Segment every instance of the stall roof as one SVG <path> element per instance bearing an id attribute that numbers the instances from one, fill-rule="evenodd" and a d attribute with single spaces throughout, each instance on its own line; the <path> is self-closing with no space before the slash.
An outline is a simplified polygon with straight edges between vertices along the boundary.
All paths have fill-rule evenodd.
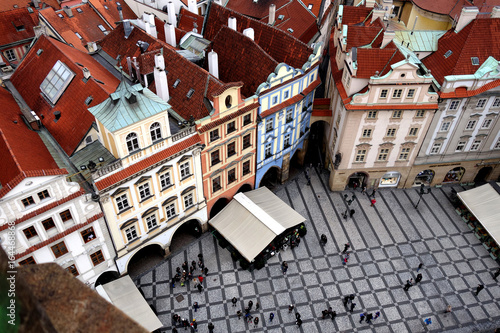
<path id="1" fill-rule="evenodd" d="M 476 188 L 458 193 L 458 196 L 467 208 L 476 218 L 486 230 L 493 239 L 500 245 L 500 192 L 499 194 L 500 187 L 500 183 L 491 182 L 491 183 L 480 186 Z"/>
<path id="2" fill-rule="evenodd" d="M 287 229 L 303 223 L 306 219 L 299 214 L 265 187 L 263 187 L 255 190 L 243 193 L 238 193 L 228 205 L 212 219 L 209 222 L 242 256 L 250 262 L 275 239 L 274 238 L 282 233 Z"/>
<path id="3" fill-rule="evenodd" d="M 114 305 L 123 312 L 138 323 L 147 330 L 151 332 L 162 327 L 163 326 L 135 285 L 128 275 L 103 285 L 99 285 L 96 289 L 100 295 Z"/>

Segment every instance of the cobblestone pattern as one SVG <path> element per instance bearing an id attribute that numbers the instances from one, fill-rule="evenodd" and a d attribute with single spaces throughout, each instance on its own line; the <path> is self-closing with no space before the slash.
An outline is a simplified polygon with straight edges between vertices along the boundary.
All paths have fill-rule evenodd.
<path id="1" fill-rule="evenodd" d="M 306 218 L 308 232 L 298 248 L 282 251 L 270 260 L 263 269 L 250 272 L 243 270 L 233 262 L 228 251 L 219 247 L 211 235 L 207 234 L 136 280 L 136 284 L 143 290 L 147 301 L 155 307 L 167 333 L 172 329 L 171 317 L 174 313 L 199 323 L 198 332 L 208 332 L 207 324 L 210 320 L 215 326 L 215 332 L 398 332 L 468 332 L 493 329 L 500 321 L 499 299 L 500 288 L 491 275 L 499 266 L 489 255 L 486 249 L 456 213 L 449 199 L 452 187 L 433 188 L 431 194 L 424 194 L 417 210 L 413 205 L 418 199 L 417 189 L 382 189 L 377 192 L 375 207 L 371 207 L 369 198 L 358 190 L 354 201 L 349 207 L 342 197 L 347 193 L 350 200 L 352 192 L 330 192 L 327 187 L 327 176 L 319 174 L 311 171 L 312 184 L 308 187 L 302 174 L 278 189 L 276 194 Z M 184 287 L 171 288 L 170 279 L 182 262 L 196 260 L 199 252 L 203 253 L 209 273 L 204 282 L 205 289 L 200 293 L 189 283 Z M 236 311 L 245 307 L 250 299 L 254 302 L 252 315 L 261 317 L 257 328 L 237 318 Z M 416 277 L 416 270 L 421 261 L 423 280 L 407 291 L 402 290 L 407 279 Z M 359 313 L 381 311 L 381 316 L 371 324 L 359 323 Z M 342 305 L 342 296 L 354 294 L 357 305 L 352 314 Z M 343 267 L 341 251 L 348 240 L 351 244 L 349 263 Z M 295 325 L 295 314 L 288 311 L 288 304 L 294 304 L 304 323 L 300 329 Z M 335 320 L 321 319 L 321 312 L 330 306 L 338 313 Z M 343 219 L 342 214 L 347 208 L 356 210 L 353 218 Z M 289 263 L 288 273 L 283 276 L 279 265 L 284 259 Z M 320 234 L 326 234 L 329 240 L 324 247 L 319 244 Z M 474 292 L 477 284 L 483 284 L 486 288 L 476 297 Z M 231 298 L 238 297 L 238 307 L 232 307 Z M 202 307 L 195 313 L 192 307 L 195 301 Z M 452 313 L 444 314 L 447 304 L 452 306 Z M 432 324 L 427 327 L 424 323 L 424 318 L 431 318 Z M 274 320 L 269 323 L 269 312 L 276 314 Z M 455 185 L 455 189 L 460 192 L 465 188 Z M 260 310 L 255 310 L 255 303 L 260 302 Z M 176 300 L 180 294 L 184 300 Z"/>

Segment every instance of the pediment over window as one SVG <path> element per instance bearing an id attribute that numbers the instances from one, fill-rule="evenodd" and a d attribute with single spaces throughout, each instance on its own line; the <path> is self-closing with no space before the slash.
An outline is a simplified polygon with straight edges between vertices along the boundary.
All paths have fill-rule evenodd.
<path id="1" fill-rule="evenodd" d="M 158 207 L 152 207 L 150 208 L 140 216 L 143 218 L 149 215 L 155 211 L 158 210 Z"/>
<path id="2" fill-rule="evenodd" d="M 120 226 L 120 230 L 122 230 L 130 226 L 139 220 L 136 218 L 132 218 L 134 219 L 131 219 L 125 222 Z"/>
<path id="3" fill-rule="evenodd" d="M 171 196 L 162 203 L 162 206 L 164 206 L 176 200 L 177 200 L 177 196 Z"/>
<path id="4" fill-rule="evenodd" d="M 161 167 L 160 170 L 157 171 L 157 175 L 158 174 L 162 173 L 172 168 L 172 166 L 170 165 L 165 165 Z"/>
<path id="5" fill-rule="evenodd" d="M 126 187 L 121 187 L 117 189 L 116 190 L 116 191 L 111 194 L 111 197 L 113 197 L 123 193 L 127 191 L 129 189 Z"/>

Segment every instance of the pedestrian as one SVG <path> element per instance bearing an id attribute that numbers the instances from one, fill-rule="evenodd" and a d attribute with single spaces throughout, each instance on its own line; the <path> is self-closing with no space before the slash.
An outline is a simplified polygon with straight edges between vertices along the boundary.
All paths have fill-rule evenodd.
<path id="1" fill-rule="evenodd" d="M 419 283 L 422 279 L 422 274 L 420 273 L 418 274 L 417 275 L 417 276 L 415 280 L 415 283 Z"/>
<path id="2" fill-rule="evenodd" d="M 301 317 L 300 313 L 296 312 L 295 317 L 297 318 L 295 319 L 300 319 Z"/>
<path id="3" fill-rule="evenodd" d="M 249 313 L 248 319 L 248 323 L 252 323 L 253 319 L 253 315 L 252 317 Z"/>
<path id="4" fill-rule="evenodd" d="M 175 287 L 176 278 L 174 278 L 176 277 L 172 278 L 172 284 L 171 282 L 172 288 L 176 288 Z"/>
<path id="5" fill-rule="evenodd" d="M 332 320 L 332 322 L 335 318 L 337 314 L 336 311 L 332 311 L 330 315 Z"/>
<path id="6" fill-rule="evenodd" d="M 290 304 L 288 308 L 290 314 L 293 310 L 294 308 L 294 305 Z"/>
<path id="7" fill-rule="evenodd" d="M 353 184 L 353 190 L 356 191 L 356 189 L 358 185 L 359 184 L 355 181 Z"/>
<path id="8" fill-rule="evenodd" d="M 253 302 L 251 299 L 248 303 L 248 307 L 250 311 L 251 310 L 253 306 Z"/>
<path id="9" fill-rule="evenodd" d="M 183 326 L 186 331 L 187 329 L 187 328 L 189 325 L 189 323 L 187 319 L 182 319 L 182 326 Z"/>
<path id="10" fill-rule="evenodd" d="M 375 199 L 371 199 L 371 207 L 375 207 L 374 206 L 376 202 L 376 200 Z"/>
<path id="11" fill-rule="evenodd" d="M 208 325 L 208 327 L 209 333 L 213 333 L 214 327 L 213 323 L 209 322 Z"/>
<path id="12" fill-rule="evenodd" d="M 204 279 L 203 276 L 199 275 L 198 278 L 199 283 L 202 284 Z"/>
<path id="13" fill-rule="evenodd" d="M 449 304 L 444 312 L 446 314 L 447 313 L 451 313 L 452 311 L 452 306 L 450 305 Z"/>
<path id="14" fill-rule="evenodd" d="M 198 308 L 199 310 L 199 306 L 198 302 L 194 302 L 193 307 L 195 312 L 197 312 Z"/>
<path id="15" fill-rule="evenodd" d="M 380 317 L 380 313 L 378 310 L 375 314 L 375 317 L 374 315 L 373 321 L 374 321 L 378 318 Z"/>
<path id="16" fill-rule="evenodd" d="M 364 194 L 366 194 L 366 186 L 363 186 L 361 193 Z"/>
<path id="17" fill-rule="evenodd" d="M 370 313 L 366 315 L 366 323 L 369 324 L 370 324 L 373 318 L 373 315 L 374 314 Z"/>
<path id="18" fill-rule="evenodd" d="M 354 299 L 355 297 L 355 295 L 354 294 L 350 294 L 349 297 L 351 303 Z"/>
<path id="19" fill-rule="evenodd" d="M 238 318 L 240 321 L 242 314 L 241 310 L 238 310 L 237 313 Z"/>
<path id="20" fill-rule="evenodd" d="M 324 234 L 323 233 L 320 237 L 320 245 L 324 245 L 323 246 L 327 243 L 327 236 Z"/>
<path id="21" fill-rule="evenodd" d="M 408 279 L 403 289 L 406 291 L 410 290 L 409 289 L 412 285 Z"/>
<path id="22" fill-rule="evenodd" d="M 478 296 L 479 292 L 484 289 L 484 285 L 481 284 L 480 283 L 476 289 L 476 294 L 474 295 Z"/>
<path id="23" fill-rule="evenodd" d="M 203 257 L 202 253 L 199 253 L 198 256 L 199 260 L 202 261 L 203 261 Z"/>
<path id="24" fill-rule="evenodd" d="M 204 275 L 207 276 L 208 274 L 208 268 L 206 267 L 204 267 Z"/>
<path id="25" fill-rule="evenodd" d="M 296 325 L 300 328 L 302 324 L 302 321 L 299 317 L 296 321 Z"/>
<path id="26" fill-rule="evenodd" d="M 345 296 L 343 302 L 343 303 L 346 308 L 350 299 L 349 296 Z"/>
<path id="27" fill-rule="evenodd" d="M 197 331 L 197 329 L 198 325 L 195 319 L 194 318 L 191 324 L 191 326 L 196 333 Z"/>
<path id="28" fill-rule="evenodd" d="M 274 313 L 271 312 L 269 316 L 269 322 L 271 323 L 274 318 Z"/>
<path id="29" fill-rule="evenodd" d="M 282 264 L 282 266 L 281 266 L 283 274 L 286 274 L 288 267 L 288 265 L 286 261 L 283 261 Z"/>
<path id="30" fill-rule="evenodd" d="M 177 267 L 176 269 L 176 273 L 181 274 L 181 270 L 180 267 Z"/>
<path id="31" fill-rule="evenodd" d="M 254 328 L 256 328 L 257 327 L 259 322 L 259 318 L 257 317 L 255 317 L 254 322 Z"/>
<path id="32" fill-rule="evenodd" d="M 344 259 L 343 264 L 344 265 L 346 265 L 348 262 L 350 255 L 348 254 L 347 253 Z"/>
<path id="33" fill-rule="evenodd" d="M 423 264 L 424 263 L 420 263 L 417 269 L 417 271 L 418 273 L 421 268 L 422 270 Z"/>
<path id="34" fill-rule="evenodd" d="M 180 318 L 178 314 L 174 314 L 172 318 L 174 326 L 175 325 L 177 325 L 177 322 L 178 324 Z"/>
<path id="35" fill-rule="evenodd" d="M 432 324 L 432 322 L 431 318 L 426 318 L 424 321 L 425 324 L 428 325 Z"/>
<path id="36" fill-rule="evenodd" d="M 500 275 L 500 267 L 493 275 L 493 279 L 496 281 L 498 276 Z"/>
<path id="37" fill-rule="evenodd" d="M 232 306 L 234 307 L 238 306 L 235 304 L 237 303 L 237 299 L 238 298 L 234 297 L 232 299 Z"/>
<path id="38" fill-rule="evenodd" d="M 199 282 L 197 278 L 193 278 L 192 282 L 193 284 L 193 288 L 197 287 L 197 286 Z"/>
<path id="39" fill-rule="evenodd" d="M 353 209 L 351 209 L 349 215 L 350 213 L 350 218 L 352 218 L 355 213 L 355 210 Z"/>
<path id="40" fill-rule="evenodd" d="M 181 286 L 181 287 L 184 286 L 185 280 L 184 276 L 183 278 L 182 276 L 180 280 Z"/>
<path id="41" fill-rule="evenodd" d="M 175 327 L 172 329 L 172 333 L 178 333 L 178 331 Z"/>
<path id="42" fill-rule="evenodd" d="M 188 264 L 186 260 L 182 265 L 183 270 L 186 271 L 188 270 Z"/>
<path id="43" fill-rule="evenodd" d="M 352 313 L 356 305 L 356 303 L 351 303 L 350 312 Z"/>
<path id="44" fill-rule="evenodd" d="M 198 284 L 197 287 L 199 292 L 201 293 L 203 289 L 202 285 L 200 284 Z"/>
<path id="45" fill-rule="evenodd" d="M 191 264 L 196 270 L 196 261 L 193 260 L 191 263 Z"/>
<path id="46" fill-rule="evenodd" d="M 250 308 L 246 307 L 245 310 L 244 309 L 246 315 L 250 313 Z"/>
<path id="47" fill-rule="evenodd" d="M 361 313 L 360 315 L 360 319 L 359 323 L 363 323 L 361 322 L 365 320 L 366 313 L 365 315 L 365 313 Z"/>
<path id="48" fill-rule="evenodd" d="M 189 272 L 191 273 L 189 274 L 193 274 L 193 273 L 195 269 L 193 266 L 190 266 Z"/>
<path id="49" fill-rule="evenodd" d="M 327 311 L 326 309 L 322 311 L 322 319 L 325 319 L 329 314 L 328 309 Z"/>
<path id="50" fill-rule="evenodd" d="M 257 300 L 256 304 L 256 308 L 254 309 L 259 310 L 260 306 L 260 304 Z"/>
<path id="51" fill-rule="evenodd" d="M 373 192 L 370 194 L 370 198 L 371 197 L 375 198 L 375 195 L 377 191 L 375 188 L 371 191 Z"/>
<path id="52" fill-rule="evenodd" d="M 202 261 L 200 261 L 202 260 L 198 261 L 198 267 L 199 267 L 201 271 L 203 271 L 204 265 Z"/>
<path id="53" fill-rule="evenodd" d="M 344 246 L 344 250 L 343 250 L 342 254 L 345 254 L 350 247 L 350 245 L 348 241 Z"/>

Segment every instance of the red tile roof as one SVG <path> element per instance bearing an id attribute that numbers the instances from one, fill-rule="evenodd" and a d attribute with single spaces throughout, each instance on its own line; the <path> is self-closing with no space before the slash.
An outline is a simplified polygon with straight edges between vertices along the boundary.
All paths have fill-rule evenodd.
<path id="1" fill-rule="evenodd" d="M 72 155 L 74 151 L 85 136 L 95 119 L 87 109 L 104 101 L 110 94 L 114 92 L 119 83 L 117 79 L 89 55 L 79 51 L 50 37 L 41 36 L 27 54 L 24 61 L 20 64 L 11 78 L 12 82 L 29 106 L 40 117 L 43 124 L 49 131 L 68 155 Z M 51 106 L 41 94 L 40 85 L 58 60 L 64 63 L 75 75 L 71 82 L 55 105 Z M 83 79 L 82 67 L 76 64 L 78 63 L 89 69 L 92 77 L 85 83 Z M 60 119 L 55 123 L 54 111 L 59 111 L 61 115 Z M 88 106 L 84 102 L 89 96 L 93 96 L 93 100 Z M 37 55 L 38 50 L 42 50 L 41 54 Z M 96 80 L 103 82 L 103 84 L 97 82 Z"/>
<path id="2" fill-rule="evenodd" d="M 285 63 L 296 68 L 301 68 L 308 58 L 312 53 L 312 49 L 305 44 L 289 34 L 256 20 L 249 18 L 238 13 L 213 3 L 212 3 L 209 11 L 204 34 L 205 38 L 212 41 L 223 26 L 227 26 L 229 17 L 235 17 L 237 21 L 237 31 L 241 32 L 245 29 L 250 27 L 254 29 L 255 38 L 255 42 L 278 63 Z M 253 64 L 254 68 L 258 68 L 260 64 Z"/>
<path id="3" fill-rule="evenodd" d="M 103 16 L 106 21 L 114 27 L 118 25 L 114 23 L 120 21 L 120 18 L 116 2 L 120 3 L 122 10 L 122 14 L 124 19 L 136 19 L 137 17 L 136 15 L 127 4 L 125 1 L 113 0 L 89 0 L 90 4 Z M 104 8 L 105 4 L 108 9 Z"/>
<path id="4" fill-rule="evenodd" d="M 232 82 L 242 80 L 244 84 L 241 90 L 242 95 L 246 96 L 250 96 L 254 95 L 259 85 L 267 80 L 269 74 L 274 72 L 279 63 L 276 61 L 252 40 L 241 33 L 233 30 L 226 26 L 222 26 L 218 33 L 213 39 L 213 41 L 210 48 L 218 54 L 219 68 L 219 78 L 225 82 Z"/>
<path id="5" fill-rule="evenodd" d="M 17 260 L 31 253 L 52 243 L 63 238 L 64 237 L 86 226 L 104 216 L 102 212 L 90 218 L 85 222 L 77 224 L 66 230 L 51 237 L 44 241 L 33 246 L 29 248 L 25 251 L 21 253 L 15 255 L 16 260 Z"/>
<path id="6" fill-rule="evenodd" d="M 427 68 L 431 70 L 434 77 L 441 85 L 444 81 L 444 76 L 453 75 L 462 75 L 473 74 L 481 67 L 472 65 L 471 57 L 478 57 L 480 65 L 490 56 L 500 60 L 500 18 L 482 18 L 474 20 L 470 23 L 459 32 L 455 33 L 453 29 L 444 34 L 438 41 L 438 50 L 422 60 Z M 445 58 L 446 51 L 453 51 L 449 57 Z"/>
<path id="7" fill-rule="evenodd" d="M 438 92 L 439 96 L 442 98 L 463 98 L 475 96 L 485 92 L 489 90 L 500 86 L 500 79 L 498 79 L 484 85 L 480 88 L 474 90 L 468 91 L 467 88 L 463 87 L 456 88 L 456 90 L 452 92 L 446 93 L 442 93 Z"/>
<path id="8" fill-rule="evenodd" d="M 310 10 L 316 18 L 317 17 L 319 16 L 322 0 L 303 0 L 302 2 L 307 8 L 309 5 L 313 5 L 311 9 Z M 331 2 L 329 6 L 330 7 L 333 7 L 333 2 Z M 326 15 L 326 11 L 328 10 L 328 6 L 326 9 L 325 7 L 325 11 L 324 15 Z"/>
<path id="9" fill-rule="evenodd" d="M 28 0 L 1 0 L 0 3 L 0 12 L 5 11 L 7 11 L 15 8 L 17 8 L 13 6 L 16 6 L 19 8 L 24 7 L 28 7 L 32 1 Z M 61 7 L 58 1 L 59 0 L 44 0 L 40 1 L 40 7 L 41 9 L 45 3 L 45 6 L 49 6 L 57 10 L 57 9 L 61 9 Z M 35 9 L 37 8 L 32 7 Z"/>
<path id="10" fill-rule="evenodd" d="M 34 26 L 38 25 L 38 18 L 35 16 L 31 16 L 26 7 L 2 12 L 0 14 L 0 46 L 20 41 L 31 38 L 34 38 L 35 35 L 33 29 Z M 16 26 L 22 26 L 25 28 L 19 32 L 16 28 Z"/>
<path id="11" fill-rule="evenodd" d="M 261 19 L 269 14 L 269 8 L 271 4 L 275 4 L 277 10 L 283 6 L 288 4 L 292 0 L 261 0 L 257 1 L 247 0 L 227 0 L 226 8 L 230 9 L 234 11 L 253 18 L 257 19 Z"/>
<path id="12" fill-rule="evenodd" d="M 179 153 L 201 142 L 199 135 L 196 134 L 186 139 L 140 161 L 116 173 L 112 174 L 101 180 L 99 180 L 94 184 L 99 191 L 102 191 L 115 184 L 122 181 L 167 158 L 177 153 Z"/>
<path id="13" fill-rule="evenodd" d="M 189 32 L 196 28 L 198 33 L 201 33 L 203 25 L 204 20 L 203 16 L 198 15 L 191 12 L 185 8 L 181 7 L 178 18 L 178 21 L 177 28 L 184 31 Z"/>
<path id="14" fill-rule="evenodd" d="M 376 27 L 356 26 L 349 26 L 347 32 L 347 52 L 353 47 L 358 47 L 368 45 L 373 42 L 372 48 L 380 48 L 383 37 L 383 28 Z"/>
<path id="15" fill-rule="evenodd" d="M 0 155 L 2 159 L 2 163 L 0 163 L 0 182 L 3 186 L 0 190 L 0 198 L 7 193 L 26 177 L 32 177 L 32 171 L 38 175 L 43 174 L 44 170 L 48 170 L 48 174 L 54 174 L 53 170 L 59 170 L 55 174 L 66 173 L 65 169 L 61 171 L 37 133 L 27 128 L 21 116 L 21 112 L 19 107 L 10 93 L 2 88 L 0 88 L 0 105 L 2 105 L 2 112 L 0 112 Z"/>
<path id="16" fill-rule="evenodd" d="M 391 47 L 392 41 L 385 49 L 373 48 L 357 48 L 357 71 L 354 77 L 359 78 L 369 78 L 374 75 L 378 71 L 381 76 L 387 74 L 391 69 L 391 65 L 405 59 L 405 58 L 397 48 Z"/>
<path id="17" fill-rule="evenodd" d="M 355 24 L 360 23 L 366 20 L 366 22 L 370 22 L 371 18 L 366 19 L 372 13 L 372 8 L 368 8 L 364 6 L 343 6 L 342 21 L 342 25 L 348 25 L 350 26 Z"/>
<path id="18" fill-rule="evenodd" d="M 165 22 L 159 19 L 155 16 L 155 25 L 157 29 L 157 38 L 161 41 L 166 43 L 164 27 L 165 23 Z M 176 45 L 180 45 L 180 40 L 187 32 L 176 27 L 175 29 L 176 41 Z"/>
<path id="19" fill-rule="evenodd" d="M 274 27 L 291 34 L 298 39 L 307 44 L 319 31 L 316 21 L 316 17 L 302 4 L 298 0 L 293 0 L 276 10 Z M 268 14 L 260 20 L 265 24 L 268 24 Z M 278 17 L 283 14 L 283 18 L 281 21 Z M 287 31 L 292 28 L 293 32 Z"/>
<path id="20" fill-rule="evenodd" d="M 492 9 L 496 6 L 500 6 L 500 0 L 474 0 L 473 3 L 474 6 L 478 7 L 480 13 L 491 13 Z"/>
<path id="21" fill-rule="evenodd" d="M 150 44 L 148 50 L 158 50 L 163 48 L 170 97 L 169 103 L 175 111 L 186 120 L 192 116 L 196 119 L 200 119 L 209 115 L 209 111 L 204 104 L 204 96 L 212 101 L 212 92 L 220 88 L 224 84 L 211 75 L 206 71 L 177 53 L 171 46 L 147 34 L 142 30 L 136 27 L 132 31 L 129 37 L 125 40 L 123 26 L 120 25 L 103 39 L 99 43 L 103 51 L 115 59 L 120 54 L 123 68 L 127 68 L 126 57 L 140 57 L 140 50 L 136 45 L 137 41 L 141 40 Z M 189 99 L 187 95 L 191 88 L 195 90 L 193 94 Z M 175 89 L 173 85 L 178 78 L 180 82 Z M 148 68 L 154 68 L 150 64 Z M 149 72 L 141 72 L 145 75 Z"/>
<path id="22" fill-rule="evenodd" d="M 98 25 L 102 25 L 107 30 L 111 30 L 104 20 L 91 8 L 89 4 L 85 4 L 72 8 L 73 17 L 68 17 L 66 13 L 61 10 L 56 13 L 51 7 L 40 11 L 39 14 L 48 21 L 49 24 L 64 38 L 69 37 L 70 41 L 67 41 L 81 51 L 86 52 L 87 50 L 84 46 L 89 42 L 94 42 L 102 39 L 105 35 L 98 27 Z M 80 34 L 83 39 L 81 40 L 76 35 L 76 33 Z M 81 9 L 82 13 L 77 12 L 77 8 Z M 60 18 L 58 14 L 62 14 L 64 18 Z"/>
<path id="23" fill-rule="evenodd" d="M 455 20 L 455 16 L 459 16 L 463 7 L 469 6 L 473 6 L 473 4 L 466 0 L 441 0 L 437 1 L 433 0 L 412 0 L 413 4 L 420 8 L 430 12 L 439 14 L 448 15 Z"/>

